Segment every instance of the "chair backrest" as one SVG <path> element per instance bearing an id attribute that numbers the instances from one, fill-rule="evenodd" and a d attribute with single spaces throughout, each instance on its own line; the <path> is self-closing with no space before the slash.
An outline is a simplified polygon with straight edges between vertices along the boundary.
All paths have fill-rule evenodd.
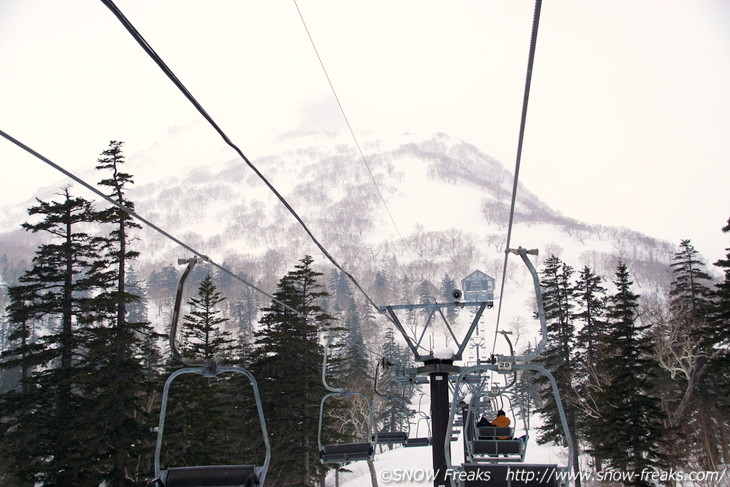
<path id="1" fill-rule="evenodd" d="M 478 430 L 478 436 L 480 439 L 484 438 L 486 439 L 493 438 L 512 439 L 514 432 L 513 428 L 509 427 L 483 426 L 481 426 L 477 428 Z"/>

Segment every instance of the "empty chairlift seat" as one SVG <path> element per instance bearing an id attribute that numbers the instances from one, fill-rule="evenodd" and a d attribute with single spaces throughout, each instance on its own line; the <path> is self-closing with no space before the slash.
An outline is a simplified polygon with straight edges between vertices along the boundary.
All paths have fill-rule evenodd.
<path id="1" fill-rule="evenodd" d="M 392 445 L 395 444 L 403 444 L 407 441 L 408 437 L 408 433 L 404 432 L 392 432 L 380 431 L 377 435 L 377 443 L 380 444 Z M 375 437 L 373 435 L 373 441 L 376 441 Z"/>
<path id="2" fill-rule="evenodd" d="M 347 463 L 356 461 L 372 459 L 374 452 L 373 443 L 367 442 L 361 443 L 344 443 L 324 445 L 320 448 L 320 458 L 323 463 Z"/>
<path id="3" fill-rule="evenodd" d="M 157 484 L 166 487 L 256 487 L 260 484 L 256 466 L 251 465 L 213 465 L 215 466 L 182 467 L 170 468 L 164 471 Z"/>
<path id="4" fill-rule="evenodd" d="M 162 487 L 257 487 L 264 484 L 271 454 L 258 387 L 252 374 L 246 370 L 239 367 L 231 367 L 225 366 L 216 368 L 215 375 L 226 373 L 235 373 L 245 375 L 250 381 L 253 391 L 260 422 L 266 458 L 262 466 L 243 464 L 235 465 L 177 466 L 161 469 L 161 454 L 170 386 L 177 377 L 184 374 L 204 375 L 209 372 L 202 367 L 177 369 L 167 380 L 163 389 L 160 417 L 154 462 L 155 472 L 155 479 L 151 485 Z"/>
<path id="5" fill-rule="evenodd" d="M 377 443 L 383 445 L 390 445 L 401 444 L 405 447 L 415 447 L 428 446 L 432 443 L 430 437 L 409 437 L 407 432 L 378 432 L 377 439 Z M 375 441 L 375 437 L 373 437 L 373 441 Z"/>
<path id="6" fill-rule="evenodd" d="M 409 438 L 404 442 L 404 447 L 414 447 L 429 446 L 431 443 L 431 437 L 412 437 L 414 438 Z"/>

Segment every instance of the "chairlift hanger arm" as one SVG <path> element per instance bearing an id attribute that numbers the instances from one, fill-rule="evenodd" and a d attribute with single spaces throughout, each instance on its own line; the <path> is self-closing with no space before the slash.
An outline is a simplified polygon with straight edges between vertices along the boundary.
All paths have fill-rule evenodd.
<path id="1" fill-rule="evenodd" d="M 175 302 L 172 315 L 170 330 L 169 341 L 171 352 L 174 358 L 187 365 L 200 365 L 204 362 L 201 360 L 192 360 L 182 357 L 177 348 L 177 330 L 179 319 L 180 310 L 182 302 L 185 282 L 196 264 L 196 263 L 204 261 L 196 256 L 189 259 L 178 259 L 178 264 L 188 264 L 182 275 L 178 283 L 176 294 Z"/>
<path id="2" fill-rule="evenodd" d="M 532 276 L 536 299 L 537 310 L 538 318 L 540 322 L 541 332 L 541 339 L 533 353 L 523 356 L 501 357 L 503 360 L 518 363 L 527 363 L 535 359 L 541 354 L 545 347 L 547 342 L 547 326 L 542 296 L 541 287 L 538 274 L 528 255 L 538 255 L 538 249 L 528 250 L 520 247 L 516 249 L 509 249 L 508 252 L 514 254 L 519 255 L 530 272 Z"/>
<path id="3" fill-rule="evenodd" d="M 360 460 L 371 458 L 374 453 L 375 446 L 378 441 L 378 434 L 375 421 L 374 410 L 369 399 L 365 394 L 355 391 L 350 391 L 346 388 L 336 388 L 329 385 L 326 379 L 326 375 L 328 356 L 328 351 L 331 345 L 332 337 L 333 336 L 329 335 L 324 350 L 322 368 L 322 381 L 323 385 L 329 392 L 324 395 L 320 403 L 318 430 L 317 438 L 321 461 L 327 463 L 347 463 L 350 461 Z M 322 436 L 324 421 L 324 406 L 327 399 L 336 396 L 343 397 L 354 396 L 356 395 L 362 397 L 368 407 L 371 433 L 369 445 L 366 449 L 365 443 L 356 443 L 332 445 L 324 445 L 322 441 Z"/>

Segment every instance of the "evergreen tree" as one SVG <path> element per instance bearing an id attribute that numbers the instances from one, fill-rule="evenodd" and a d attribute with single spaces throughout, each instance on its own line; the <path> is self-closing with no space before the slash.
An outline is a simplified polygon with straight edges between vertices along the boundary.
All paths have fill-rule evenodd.
<path id="1" fill-rule="evenodd" d="M 547 344 L 539 360 L 553 375 L 557 383 L 562 404 L 566 415 L 568 429 L 575 445 L 579 444 L 577 424 L 577 400 L 574 387 L 574 359 L 573 352 L 575 345 L 573 310 L 575 306 L 574 287 L 570 281 L 573 271 L 572 267 L 562 262 L 558 257 L 551 255 L 545 262 L 541 275 L 542 296 L 547 326 Z M 562 424 L 554 396 L 547 379 L 541 376 L 536 376 L 541 388 L 542 407 L 537 410 L 543 418 L 544 424 L 539 428 L 538 443 L 548 443 L 563 444 L 564 440 Z M 580 467 L 577 454 L 572 468 L 577 472 Z M 575 485 L 579 485 L 578 478 Z"/>
<path id="2" fill-rule="evenodd" d="M 576 411 L 579 429 L 588 442 L 592 442 L 594 437 L 600 437 L 602 433 L 600 421 L 598 423 L 598 405 L 591 400 L 593 391 L 600 389 L 603 378 L 599 366 L 601 359 L 602 345 L 606 332 L 606 304 L 605 289 L 602 285 L 602 278 L 594 273 L 587 265 L 580 273 L 575 286 L 575 296 L 577 309 L 573 317 L 580 326 L 577 334 L 574 373 L 575 396 L 577 400 Z M 601 458 L 596 458 L 596 470 L 602 470 Z"/>
<path id="3" fill-rule="evenodd" d="M 711 323 L 707 330 L 708 340 L 715 344 L 715 352 L 708 362 L 706 374 L 712 381 L 710 390 L 715 398 L 714 409 L 714 415 L 710 418 L 715 428 L 715 437 L 720 439 L 712 446 L 720 451 L 726 464 L 730 458 L 730 299 L 730 246 L 726 251 L 726 257 L 717 261 L 713 264 L 723 271 L 723 279 L 716 287 L 713 293 L 714 303 L 710 316 Z M 730 219 L 728 219 L 727 225 L 723 228 L 723 232 L 730 233 Z"/>
<path id="4" fill-rule="evenodd" d="M 455 301 L 452 294 L 455 289 L 457 289 L 457 285 L 455 281 L 451 279 L 447 272 L 441 280 L 441 294 L 440 298 L 445 302 L 450 302 Z M 453 321 L 456 317 L 458 313 L 459 308 L 455 307 L 448 307 L 446 310 L 446 316 L 450 323 L 453 323 Z"/>
<path id="5" fill-rule="evenodd" d="M 126 291 L 132 298 L 126 306 L 127 320 L 132 323 L 143 323 L 148 322 L 148 302 L 147 291 L 140 281 L 134 268 L 130 267 L 126 274 Z"/>
<path id="6" fill-rule="evenodd" d="M 258 312 L 258 301 L 255 292 L 250 288 L 246 286 L 241 288 L 238 292 L 238 296 L 231 306 L 231 319 L 237 330 L 237 351 L 234 353 L 240 361 L 247 362 L 253 348 L 254 336 L 254 328 Z M 242 275 L 244 279 L 249 280 L 248 276 Z"/>
<path id="7" fill-rule="evenodd" d="M 10 350 L 2 355 L 2 367 L 8 371 L 3 374 L 2 396 L 0 398 L 0 417 L 9 416 L 0 423 L 0 432 L 4 440 L 0 445 L 0 479 L 2 485 L 17 486 L 26 484 L 17 470 L 34 452 L 34 437 L 27 431 L 18 431 L 19 426 L 32 421 L 35 405 L 30 391 L 31 383 L 30 378 L 33 371 L 35 362 L 32 358 L 44 350 L 43 346 L 36 343 L 33 331 L 34 318 L 27 303 L 32 297 L 27 286 L 12 286 L 8 288 L 9 302 L 6 309 L 9 327 L 11 331 L 8 337 L 8 346 Z"/>
<path id="8" fill-rule="evenodd" d="M 105 312 L 92 295 L 106 284 L 107 277 L 96 264 L 101 260 L 98 240 L 78 228 L 93 220 L 95 214 L 91 202 L 71 195 L 67 187 L 59 194 L 61 201 L 41 202 L 29 209 L 31 217 L 41 217 L 39 222 L 22 224 L 25 231 L 46 233 L 52 240 L 37 249 L 32 266 L 21 278 L 12 312 L 17 319 L 18 347 L 9 351 L 17 360 L 5 362 L 3 366 L 20 367 L 26 375 L 19 392 L 13 391 L 3 401 L 4 448 L 23 456 L 12 461 L 13 477 L 22 483 L 62 486 L 88 485 L 92 478 L 93 459 L 86 456 L 78 436 L 85 431 L 84 403 L 79 386 L 81 369 L 79 358 L 86 346 L 89 327 Z M 28 348 L 28 319 L 37 323 L 42 319 L 51 324 L 51 329 L 37 339 L 32 348 Z"/>
<path id="9" fill-rule="evenodd" d="M 231 333 L 222 329 L 222 325 L 229 320 L 220 315 L 220 306 L 225 299 L 217 289 L 209 273 L 203 279 L 198 289 L 198 297 L 190 298 L 189 303 L 191 311 L 183 317 L 182 338 L 181 352 L 183 356 L 193 359 L 213 359 L 216 354 L 223 355 L 230 349 L 230 344 L 234 342 Z"/>
<path id="10" fill-rule="evenodd" d="M 671 264 L 673 279 L 670 292 L 670 304 L 672 312 L 687 319 L 687 331 L 691 333 L 703 328 L 697 321 L 702 321 L 707 312 L 710 305 L 709 301 L 710 291 L 709 284 L 712 280 L 704 268 L 704 263 L 698 258 L 698 253 L 692 245 L 690 240 L 681 240 L 680 249 L 675 255 Z"/>
<path id="11" fill-rule="evenodd" d="M 242 463 L 242 444 L 246 444 L 247 432 L 246 417 L 242 418 L 242 394 L 240 390 L 240 377 L 236 374 L 209 378 L 194 374 L 186 374 L 175 380 L 171 389 L 166 423 L 171 426 L 166 429 L 163 445 L 164 459 L 167 466 L 226 464 Z M 223 330 L 223 325 L 229 319 L 222 316 L 220 306 L 225 299 L 217 289 L 209 273 L 203 279 L 198 288 L 197 296 L 189 299 L 190 312 L 184 315 L 181 327 L 181 337 L 180 354 L 188 360 L 208 360 L 225 358 L 229 351 L 233 340 L 230 332 Z"/>
<path id="12" fill-rule="evenodd" d="M 606 290 L 602 285 L 602 278 L 594 273 L 592 269 L 586 266 L 581 272 L 575 286 L 577 311 L 573 316 L 576 321 L 581 324 L 577 337 L 577 347 L 579 351 L 576 358 L 579 365 L 584 371 L 586 376 L 596 369 L 600 356 L 600 344 L 605 333 L 606 322 L 605 295 Z"/>
<path id="13" fill-rule="evenodd" d="M 377 378 L 378 384 L 377 388 L 379 393 L 385 396 L 376 409 L 376 420 L 380 430 L 393 432 L 407 430 L 410 414 L 409 407 L 414 389 L 413 385 L 405 385 L 398 382 L 395 377 L 394 369 L 408 366 L 413 362 L 411 352 L 407 348 L 399 346 L 395 339 L 395 332 L 393 328 L 388 328 L 384 333 L 382 350 L 383 358 L 379 368 L 380 372 Z"/>
<path id="14" fill-rule="evenodd" d="M 387 273 L 383 270 L 377 270 L 376 273 L 374 282 L 373 295 L 376 302 L 385 304 L 392 302 L 394 296 L 391 296 L 390 285 L 390 280 Z"/>
<path id="15" fill-rule="evenodd" d="M 713 325 L 709 331 L 713 334 L 712 341 L 727 350 L 730 345 L 730 246 L 726 250 L 726 255 L 724 259 L 720 259 L 713 264 L 724 273 L 723 280 L 716 287 L 713 298 L 716 304 L 712 312 Z M 730 233 L 730 217 L 727 223 L 723 230 L 724 233 Z"/>
<path id="16" fill-rule="evenodd" d="M 278 301 L 263 309 L 265 314 L 260 321 L 261 329 L 255 333 L 256 347 L 252 355 L 251 369 L 259 383 L 273 450 L 270 473 L 272 483 L 281 486 L 310 485 L 321 477 L 327 468 L 320 463 L 317 443 L 317 435 L 319 420 L 319 402 L 326 392 L 321 381 L 323 350 L 317 339 L 318 332 L 330 329 L 331 317 L 323 312 L 320 302 L 326 294 L 318 280 L 322 274 L 313 270 L 311 257 L 305 256 L 293 270 L 280 280 L 274 296 Z M 301 314 L 296 314 L 278 303 L 284 303 Z"/>
<path id="17" fill-rule="evenodd" d="M 345 382 L 350 390 L 357 390 L 361 392 L 369 394 L 371 390 L 370 386 L 372 379 L 364 342 L 362 332 L 361 322 L 354 297 L 351 294 L 345 318 L 344 324 L 346 332 L 345 352 L 342 365 L 340 367 L 343 373 L 342 378 Z"/>
<path id="18" fill-rule="evenodd" d="M 631 289 L 632 283 L 626 265 L 619 262 L 614 283 L 617 292 L 608 298 L 608 327 L 600 364 L 600 368 L 607 381 L 595 394 L 596 402 L 601 405 L 602 436 L 593 438 L 593 448 L 595 456 L 607 460 L 611 466 L 619 470 L 636 474 L 633 480 L 625 485 L 652 485 L 641 477 L 641 472 L 659 465 L 660 457 L 659 446 L 663 433 L 661 408 L 653 387 L 657 366 L 653 358 L 651 338 L 647 332 L 648 326 L 640 323 L 637 316 L 638 297 Z"/>
<path id="19" fill-rule="evenodd" d="M 680 249 L 675 255 L 671 265 L 673 277 L 669 294 L 669 310 L 666 317 L 660 320 L 655 330 L 657 355 L 663 368 L 669 373 L 670 377 L 665 388 L 668 393 L 665 401 L 670 404 L 667 408 L 670 412 L 668 419 L 670 427 L 678 427 L 687 408 L 699 406 L 691 403 L 702 393 L 699 389 L 708 362 L 707 358 L 714 353 L 713 333 L 708 332 L 711 327 L 711 311 L 709 277 L 689 240 L 683 240 L 680 245 Z"/>
<path id="20" fill-rule="evenodd" d="M 716 468 L 720 464 L 723 451 L 718 445 L 726 444 L 727 426 L 721 424 L 720 418 L 724 416 L 718 407 L 724 396 L 717 379 L 723 376 L 714 376 L 712 364 L 721 353 L 714 329 L 712 293 L 710 277 L 696 251 L 689 240 L 682 240 L 671 264 L 673 275 L 669 296 L 669 316 L 661 330 L 661 354 L 662 364 L 669 373 L 671 380 L 664 382 L 665 409 L 669 410 L 669 425 L 673 427 L 684 425 L 689 429 L 684 437 L 694 443 L 700 465 L 708 469 Z M 685 461 L 686 449 L 669 449 L 673 461 L 678 464 Z"/>
<path id="21" fill-rule="evenodd" d="M 108 236 L 98 239 L 102 242 L 103 258 L 97 265 L 103 266 L 107 281 L 102 292 L 95 295 L 95 300 L 104 311 L 104 321 L 89 331 L 91 339 L 85 362 L 85 379 L 84 390 L 88 396 L 89 410 L 87 415 L 88 435 L 84 442 L 89 456 L 97 454 L 96 468 L 110 487 L 141 484 L 148 472 L 138 468 L 142 459 L 148 459 L 152 452 L 152 437 L 149 432 L 152 417 L 143 413 L 145 403 L 155 384 L 154 375 L 144 368 L 151 358 L 142 351 L 149 353 L 149 339 L 156 335 L 146 318 L 130 320 L 129 309 L 138 303 L 139 297 L 128 290 L 128 265 L 140 254 L 130 248 L 131 232 L 140 227 L 123 208 L 133 212 L 135 204 L 127 198 L 126 192 L 133 181 L 132 176 L 121 169 L 125 161 L 121 142 L 111 141 L 98 160 L 96 168 L 108 175 L 97 184 L 108 189 L 108 196 L 121 207 L 113 206 L 95 213 L 95 221 L 110 228 Z M 148 467 L 148 460 L 142 463 Z"/>

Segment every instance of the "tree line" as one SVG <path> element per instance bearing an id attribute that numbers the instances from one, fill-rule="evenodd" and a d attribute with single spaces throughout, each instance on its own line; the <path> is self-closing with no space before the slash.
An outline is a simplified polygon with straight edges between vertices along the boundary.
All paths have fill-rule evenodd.
<path id="1" fill-rule="evenodd" d="M 148 320 L 149 307 L 161 290 L 175 288 L 179 273 L 168 267 L 153 273 L 144 287 L 131 264 L 140 256 L 134 249 L 133 230 L 139 226 L 116 205 L 101 209 L 64 186 L 52 201 L 38 201 L 28 210 L 31 221 L 23 224 L 25 231 L 46 235 L 31 263 L 7 289 L 5 316 L 8 331 L 1 362 L 3 387 L 0 397 L 0 482 L 8 487 L 26 485 L 71 486 L 143 486 L 151 479 L 162 384 L 167 376 L 183 365 L 172 361 L 163 337 Z M 270 305 L 257 308 L 257 299 L 244 290 L 229 304 L 215 282 L 227 287 L 227 278 L 202 267 L 180 327 L 179 349 L 183 357 L 202 359 L 216 358 L 219 363 L 242 365 L 253 373 L 259 385 L 273 453 L 268 478 L 275 486 L 322 485 L 330 467 L 318 461 L 319 400 L 326 392 L 320 379 L 323 356 L 322 333 L 334 336 L 327 373 L 336 383 L 372 396 L 373 365 L 364 343 L 363 328 L 373 326 L 374 315 L 362 312 L 343 273 L 333 271 L 327 284 L 313 266 L 313 258 L 306 256 L 280 280 Z M 162 451 L 163 467 L 192 465 L 254 463 L 263 462 L 263 443 L 252 392 L 239 379 L 223 375 L 211 379 L 188 373 L 171 390 Z M 342 400 L 329 403 L 322 435 L 327 442 L 370 438 L 369 415 L 362 405 Z M 133 211 L 135 204 L 126 197 L 134 177 L 124 171 L 123 142 L 112 141 L 97 161 L 96 169 L 104 175 L 98 184 L 116 204 Z M 412 389 L 387 380 L 380 386 L 390 400 L 375 402 L 378 428 L 400 430 L 407 426 Z M 390 333 L 378 351 L 398 358 L 406 353 Z"/>
<path id="2" fill-rule="evenodd" d="M 163 315 L 170 307 L 180 272 L 171 265 L 152 271 L 145 285 L 134 270 L 136 223 L 119 207 L 101 208 L 61 187 L 54 202 L 37 200 L 23 229 L 46 237 L 26 269 L 18 269 L 17 283 L 8 284 L 4 304 L 7 333 L 2 336 L 0 415 L 0 481 L 4 485 L 144 485 L 150 477 L 163 378 L 178 369 L 148 315 Z M 728 461 L 728 329 L 730 293 L 730 256 L 714 264 L 726 274 L 720 283 L 712 282 L 690 241 L 682 241 L 671 265 L 673 281 L 666 297 L 637 296 L 627 264 L 619 264 L 610 282 L 587 266 L 579 272 L 553 255 L 545 261 L 541 276 L 548 327 L 548 344 L 541 361 L 557 378 L 572 436 L 595 469 L 695 468 L 709 471 Z M 388 375 L 379 376 L 378 399 L 373 389 L 376 371 L 365 345 L 378 342 L 377 352 L 403 366 L 413 359 L 391 330 L 379 330 L 374 313 L 353 293 L 346 275 L 333 269 L 326 280 L 306 255 L 277 283 L 276 300 L 266 304 L 251 289 L 234 286 L 231 277 L 201 265 L 191 279 L 194 289 L 181 325 L 180 348 L 184 357 L 211 358 L 250 369 L 259 382 L 273 453 L 269 479 L 278 486 L 323 484 L 329 467 L 319 463 L 317 441 L 319 399 L 326 393 L 322 385 L 323 333 L 333 337 L 327 373 L 333 383 L 373 397 L 378 430 L 402 431 L 408 428 L 413 390 Z M 163 451 L 163 466 L 262 461 L 260 432 L 252 397 L 245 385 L 230 376 L 210 379 L 188 374 L 172 392 Z M 450 301 L 456 282 L 446 273 L 437 284 L 414 273 L 396 276 L 394 269 L 376 271 L 368 291 L 378 303 Z M 324 432 L 325 441 L 365 440 L 369 435 L 368 412 L 363 404 L 345 398 L 328 404 Z M 124 171 L 123 142 L 112 141 L 97 161 L 96 169 L 104 175 L 98 183 L 116 204 L 134 210 L 127 193 L 134 179 Z M 562 442 L 561 427 L 552 397 L 539 377 L 523 374 L 521 388 L 531 392 L 545 420 L 538 437 L 541 442 Z M 414 331 L 424 318 L 411 311 L 403 319 L 404 326 Z M 301 312 L 295 315 L 280 302 Z"/>
<path id="3" fill-rule="evenodd" d="M 583 458 L 576 457 L 572 466 L 575 471 L 586 467 L 599 471 L 611 469 L 638 474 L 625 485 L 653 485 L 650 478 L 641 472 L 692 471 L 716 471 L 730 460 L 730 409 L 727 404 L 730 393 L 730 248 L 726 257 L 713 264 L 725 274 L 722 281 L 714 282 L 690 240 L 682 240 L 670 264 L 672 281 L 665 296 L 650 295 L 644 299 L 635 291 L 628 265 L 620 261 L 610 282 L 587 266 L 576 273 L 574 268 L 554 255 L 547 258 L 541 271 L 541 282 L 547 325 L 548 343 L 539 361 L 555 376 L 571 436 Z M 546 378 L 530 373 L 522 376 L 523 387 L 533 391 L 533 398 L 544 421 L 537 436 L 540 443 L 564 444 L 560 417 Z M 722 231 L 730 232 L 730 219 Z"/>

